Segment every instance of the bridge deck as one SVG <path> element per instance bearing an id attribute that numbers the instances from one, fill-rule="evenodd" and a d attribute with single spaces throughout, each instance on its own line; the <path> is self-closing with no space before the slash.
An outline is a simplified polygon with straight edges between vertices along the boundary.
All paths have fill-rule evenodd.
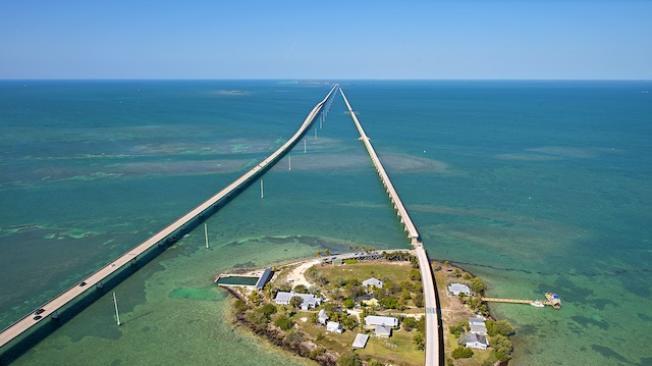
<path id="1" fill-rule="evenodd" d="M 83 280 L 84 286 L 77 285 L 69 289 L 40 307 L 43 311 L 38 319 L 34 319 L 34 313 L 30 313 L 5 329 L 0 334 L 0 349 L 4 346 L 53 314 L 89 290 L 102 283 L 106 279 L 157 245 L 163 242 L 178 232 L 200 215 L 260 175 L 288 151 L 297 142 L 310 126 L 317 115 L 336 89 L 336 84 L 329 92 L 324 99 L 315 105 L 311 110 L 297 131 L 279 148 L 251 169 L 213 196 L 151 237 L 99 270 Z"/>
<path id="2" fill-rule="evenodd" d="M 408 213 L 382 164 L 382 163 L 356 115 L 342 89 L 339 90 L 368 153 L 383 185 L 392 203 L 412 245 L 414 246 L 420 269 L 424 292 L 426 324 L 426 347 L 425 351 L 426 355 L 425 366 L 438 366 L 442 358 L 443 349 L 440 348 L 439 330 L 441 326 L 437 312 L 439 306 L 433 274 L 429 259 L 420 239 L 420 235 L 416 227 Z"/>

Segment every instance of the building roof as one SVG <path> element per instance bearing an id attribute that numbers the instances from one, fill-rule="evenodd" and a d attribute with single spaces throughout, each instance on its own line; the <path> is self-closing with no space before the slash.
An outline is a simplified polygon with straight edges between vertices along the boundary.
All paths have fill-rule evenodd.
<path id="1" fill-rule="evenodd" d="M 353 348 L 364 349 L 369 338 L 369 335 L 365 334 L 357 334 L 352 345 Z"/>
<path id="2" fill-rule="evenodd" d="M 329 317 L 326 313 L 324 309 L 321 309 L 318 314 L 318 319 L 322 319 L 326 320 L 330 318 Z"/>
<path id="3" fill-rule="evenodd" d="M 387 326 L 377 325 L 375 328 L 375 335 L 380 336 L 391 336 L 392 330 L 392 328 Z"/>
<path id="4" fill-rule="evenodd" d="M 341 326 L 339 322 L 337 322 L 329 321 L 326 325 L 326 329 L 329 331 L 337 331 L 341 330 Z"/>
<path id="5" fill-rule="evenodd" d="M 396 327 L 398 324 L 398 319 L 393 317 L 381 316 L 370 315 L 365 317 L 365 324 L 368 326 L 381 326 Z"/>
<path id="6" fill-rule="evenodd" d="M 302 305 L 317 306 L 321 302 L 321 298 L 316 297 L 311 294 L 303 294 L 292 292 L 283 292 L 279 291 L 276 295 L 274 301 L 277 303 L 288 304 L 291 298 L 297 296 L 303 299 Z"/>
<path id="7" fill-rule="evenodd" d="M 256 289 L 261 290 L 270 279 L 273 274 L 273 273 L 271 268 L 266 268 L 263 273 L 260 277 L 255 285 Z"/>
<path id="8" fill-rule="evenodd" d="M 472 323 L 471 325 L 470 323 L 470 332 L 473 333 L 480 334 L 484 335 L 487 334 L 487 330 L 485 325 L 483 324 Z"/>
<path id="9" fill-rule="evenodd" d="M 468 321 L 470 325 L 471 324 L 482 324 L 484 325 L 486 320 L 487 319 L 482 316 L 478 315 L 473 315 L 475 316 L 470 317 Z"/>
<path id="10" fill-rule="evenodd" d="M 473 333 L 466 333 L 463 339 L 464 343 L 474 343 L 476 342 L 484 345 L 488 345 L 488 342 L 486 336 Z"/>
<path id="11" fill-rule="evenodd" d="M 470 289 L 467 285 L 459 283 L 453 283 L 448 285 L 448 289 L 451 293 L 455 294 L 464 293 L 468 295 L 472 292 L 471 291 Z"/>
<path id="12" fill-rule="evenodd" d="M 383 284 L 384 283 L 380 280 L 376 278 L 372 277 L 363 281 L 362 284 L 364 286 L 371 286 L 378 287 L 382 288 Z"/>

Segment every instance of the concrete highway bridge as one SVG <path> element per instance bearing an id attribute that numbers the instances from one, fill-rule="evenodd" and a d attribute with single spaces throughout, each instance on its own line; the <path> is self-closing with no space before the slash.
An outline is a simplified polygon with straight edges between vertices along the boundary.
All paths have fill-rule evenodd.
<path id="1" fill-rule="evenodd" d="M 261 176 L 296 145 L 310 127 L 315 119 L 332 101 L 333 94 L 339 90 L 366 149 L 411 244 L 418 259 L 424 291 L 426 326 L 426 352 L 425 362 L 426 366 L 438 366 L 444 364 L 443 337 L 441 323 L 441 312 L 434 277 L 426 251 L 423 247 L 419 233 L 383 166 L 381 161 L 344 93 L 336 84 L 322 100 L 312 108 L 297 131 L 281 146 L 259 163 L 213 196 L 160 231 L 48 302 L 3 330 L 0 334 L 0 365 L 10 361 L 26 349 L 62 324 L 65 320 L 78 312 L 134 271 L 198 225 L 218 209 Z"/>
<path id="2" fill-rule="evenodd" d="M 0 334 L 0 364 L 10 361 L 32 344 L 41 339 L 67 319 L 89 304 L 139 267 L 190 231 L 212 214 L 222 205 L 240 192 L 261 176 L 289 151 L 301 139 L 336 91 L 338 86 L 334 85 L 322 100 L 312 108 L 299 128 L 286 142 L 267 157 L 223 189 L 151 237 L 130 250 L 48 302 L 4 329 Z"/>
<path id="3" fill-rule="evenodd" d="M 424 290 L 426 326 L 426 346 L 425 351 L 426 355 L 425 366 L 431 366 L 444 365 L 443 331 L 441 324 L 441 313 L 434 275 L 426 252 L 421 241 L 420 235 L 392 182 L 374 148 L 342 89 L 340 88 L 340 93 L 351 117 L 376 171 L 384 187 L 409 240 L 414 248 L 415 253 L 418 260 Z"/>

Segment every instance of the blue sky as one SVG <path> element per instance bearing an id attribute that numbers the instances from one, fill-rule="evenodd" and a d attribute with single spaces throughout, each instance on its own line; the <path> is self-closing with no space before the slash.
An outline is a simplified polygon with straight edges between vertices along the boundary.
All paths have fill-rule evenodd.
<path id="1" fill-rule="evenodd" d="M 0 78 L 312 78 L 335 79 L 365 78 L 434 79 L 652 79 L 652 1 L 489 1 L 322 1 L 137 1 L 57 1 L 8 0 L 0 2 Z"/>

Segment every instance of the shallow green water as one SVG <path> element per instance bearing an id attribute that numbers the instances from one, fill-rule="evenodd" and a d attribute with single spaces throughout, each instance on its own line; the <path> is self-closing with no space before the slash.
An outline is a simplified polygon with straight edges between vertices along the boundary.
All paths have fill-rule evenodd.
<path id="1" fill-rule="evenodd" d="M 515 365 L 586 364 L 615 365 L 650 364 L 652 307 L 650 278 L 652 198 L 651 169 L 652 106 L 651 83 L 493 82 L 355 82 L 342 84 L 418 226 L 431 256 L 456 261 L 489 280 L 489 295 L 539 299 L 548 289 L 559 293 L 564 303 L 561 311 L 510 305 L 495 306 L 494 310 L 517 325 Z M 328 90 L 326 85 L 272 82 L 4 82 L 0 84 L 0 203 L 0 323 L 7 324 L 170 222 L 229 182 L 289 136 L 315 102 Z M 344 250 L 350 246 L 407 247 L 403 234 L 341 102 L 337 100 L 322 131 L 308 134 L 306 154 L 301 143 L 293 151 L 291 172 L 286 158 L 265 176 L 265 200 L 261 200 L 255 184 L 208 221 L 212 248 L 204 248 L 203 229 L 189 235 L 116 288 L 123 326 L 115 327 L 110 297 L 103 297 L 15 362 L 22 365 L 218 364 L 279 364 L 287 357 L 236 331 L 225 318 L 226 294 L 212 285 L 214 274 L 235 267 L 258 266 L 313 254 L 323 246 Z"/>

